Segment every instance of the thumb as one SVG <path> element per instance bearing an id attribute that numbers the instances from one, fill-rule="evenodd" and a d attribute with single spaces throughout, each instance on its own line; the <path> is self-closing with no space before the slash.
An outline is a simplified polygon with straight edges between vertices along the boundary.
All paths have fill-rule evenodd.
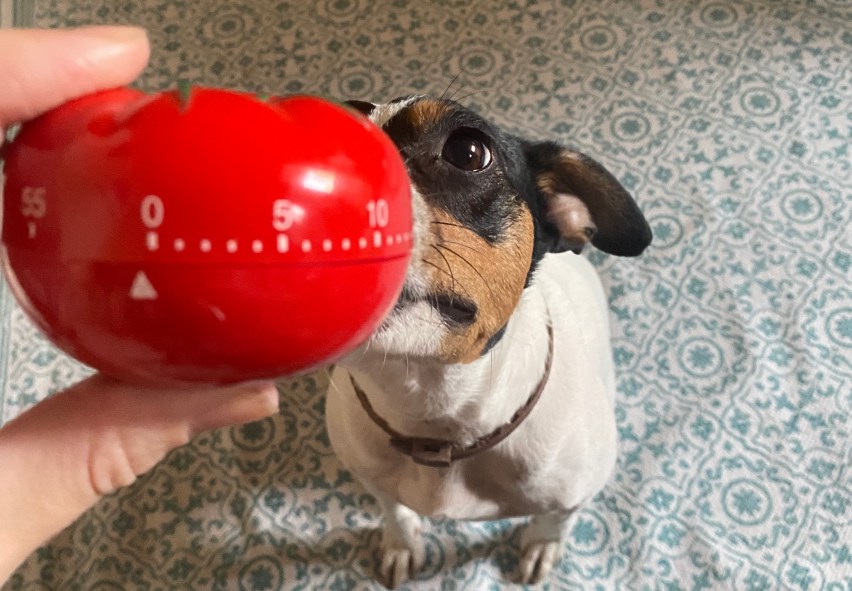
<path id="1" fill-rule="evenodd" d="M 162 390 L 126 385 L 99 374 L 44 401 L 0 429 L 0 549 L 0 583 L 30 552 L 71 523 L 102 496 L 134 481 L 136 477 L 150 469 L 172 449 L 189 441 L 192 436 L 204 430 L 260 419 L 276 411 L 278 402 L 277 391 L 272 383 L 257 383 L 219 388 L 200 388 L 189 390 Z"/>
<path id="2" fill-rule="evenodd" d="M 0 31 L 0 129 L 11 124 L 31 118 L 64 102 L 96 91 L 126 84 L 135 79 L 146 65 L 150 54 L 150 48 L 146 32 L 141 28 L 117 26 L 98 26 L 73 29 L 13 29 Z"/>

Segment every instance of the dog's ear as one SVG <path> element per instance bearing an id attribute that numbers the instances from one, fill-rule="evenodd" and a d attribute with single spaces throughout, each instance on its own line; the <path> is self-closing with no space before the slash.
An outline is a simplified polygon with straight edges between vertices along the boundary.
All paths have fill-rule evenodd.
<path id="1" fill-rule="evenodd" d="M 547 219 L 544 225 L 558 233 L 551 248 L 554 252 L 569 250 L 579 252 L 589 242 L 602 251 L 619 256 L 639 256 L 653 239 L 651 229 L 633 198 L 603 166 L 587 156 L 552 142 L 531 143 L 525 142 L 524 151 L 536 184 L 544 199 L 542 211 Z"/>

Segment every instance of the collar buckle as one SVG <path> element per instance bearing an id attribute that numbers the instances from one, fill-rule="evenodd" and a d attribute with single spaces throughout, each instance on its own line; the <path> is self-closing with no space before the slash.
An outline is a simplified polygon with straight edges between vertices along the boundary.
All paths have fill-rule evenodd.
<path id="1" fill-rule="evenodd" d="M 415 463 L 425 466 L 447 468 L 453 463 L 453 452 L 455 444 L 449 441 L 437 439 L 412 437 L 400 438 L 393 437 L 390 441 L 391 445 L 396 449 L 406 455 L 410 456 Z"/>

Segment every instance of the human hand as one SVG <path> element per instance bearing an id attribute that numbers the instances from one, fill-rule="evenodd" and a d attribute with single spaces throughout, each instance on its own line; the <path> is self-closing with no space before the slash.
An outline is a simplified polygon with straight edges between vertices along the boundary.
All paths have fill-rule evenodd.
<path id="1" fill-rule="evenodd" d="M 217 389 L 205 388 L 178 391 L 131 386 L 100 375 L 96 375 L 46 400 L 0 428 L 0 585 L 29 554 L 75 520 L 101 497 L 134 482 L 137 477 L 152 468 L 172 449 L 187 443 L 196 434 L 206 430 L 256 420 L 276 412 L 278 405 L 277 392 L 273 384 L 256 383 Z"/>
<path id="2" fill-rule="evenodd" d="M 145 30 L 132 27 L 86 27 L 77 29 L 16 29 L 0 30 L 0 144 L 3 140 L 3 129 L 15 123 L 32 118 L 71 99 L 96 91 L 126 84 L 135 79 L 146 65 L 149 58 L 150 48 Z"/>
<path id="3" fill-rule="evenodd" d="M 209 388 L 175 391 L 129 386 L 98 374 L 44 401 L 0 429 L 0 585 L 26 556 L 72 522 L 102 496 L 128 484 L 155 465 L 170 450 L 189 441 L 194 434 L 204 430 L 259 419 L 277 411 L 277 392 L 272 384 L 260 383 L 217 389 Z M 33 117 L 78 96 L 131 82 L 146 65 L 150 49 L 144 30 L 124 27 L 91 27 L 71 30 L 0 30 L 0 144 L 7 126 Z"/>

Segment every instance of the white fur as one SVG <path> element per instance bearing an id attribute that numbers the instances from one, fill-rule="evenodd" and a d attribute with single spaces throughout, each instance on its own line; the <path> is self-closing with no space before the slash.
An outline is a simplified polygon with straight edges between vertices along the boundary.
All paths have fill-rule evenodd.
<path id="1" fill-rule="evenodd" d="M 416 96 L 412 96 L 405 99 L 405 100 L 393 103 L 389 103 L 377 104 L 368 117 L 378 126 L 382 127 L 389 122 L 392 117 L 405 108 L 420 98 Z"/>
<path id="2" fill-rule="evenodd" d="M 428 241 L 430 226 L 432 219 L 430 211 L 416 187 L 412 186 L 413 239 L 411 260 L 408 267 L 405 280 L 405 287 L 417 301 L 405 304 L 403 308 L 394 311 L 370 338 L 367 347 L 374 352 L 378 351 L 382 353 L 383 365 L 388 355 L 406 355 L 416 357 L 424 357 L 436 354 L 439 350 L 447 329 L 441 321 L 439 312 L 425 300 L 428 296 L 430 287 L 428 274 L 423 260 Z"/>
<path id="3" fill-rule="evenodd" d="M 393 500 L 422 515 L 470 519 L 492 519 L 537 513 L 537 530 L 560 529 L 572 510 L 599 491 L 610 477 L 616 458 L 616 431 L 614 415 L 614 379 L 609 340 L 608 309 L 605 294 L 593 267 L 584 258 L 570 253 L 545 256 L 509 322 L 504 336 L 487 355 L 470 364 L 447 365 L 401 352 L 430 345 L 427 325 L 440 332 L 438 316 L 429 318 L 427 309 L 411 309 L 393 317 L 380 338 L 343 361 L 334 372 L 327 402 L 327 424 L 331 442 L 341 461 L 373 491 L 389 501 L 388 518 L 392 538 L 398 542 Z M 379 414 L 397 431 L 410 436 L 427 436 L 470 442 L 502 425 L 522 406 L 543 374 L 548 344 L 545 326 L 549 318 L 554 330 L 554 358 L 550 377 L 536 408 L 514 433 L 492 450 L 456 463 L 447 469 L 420 466 L 388 445 L 388 436 L 371 421 L 356 398 L 349 377 L 354 375 Z M 527 539 L 522 577 L 528 583 L 545 575 L 554 559 L 554 534 Z M 416 319 L 405 315 L 423 314 Z"/>

